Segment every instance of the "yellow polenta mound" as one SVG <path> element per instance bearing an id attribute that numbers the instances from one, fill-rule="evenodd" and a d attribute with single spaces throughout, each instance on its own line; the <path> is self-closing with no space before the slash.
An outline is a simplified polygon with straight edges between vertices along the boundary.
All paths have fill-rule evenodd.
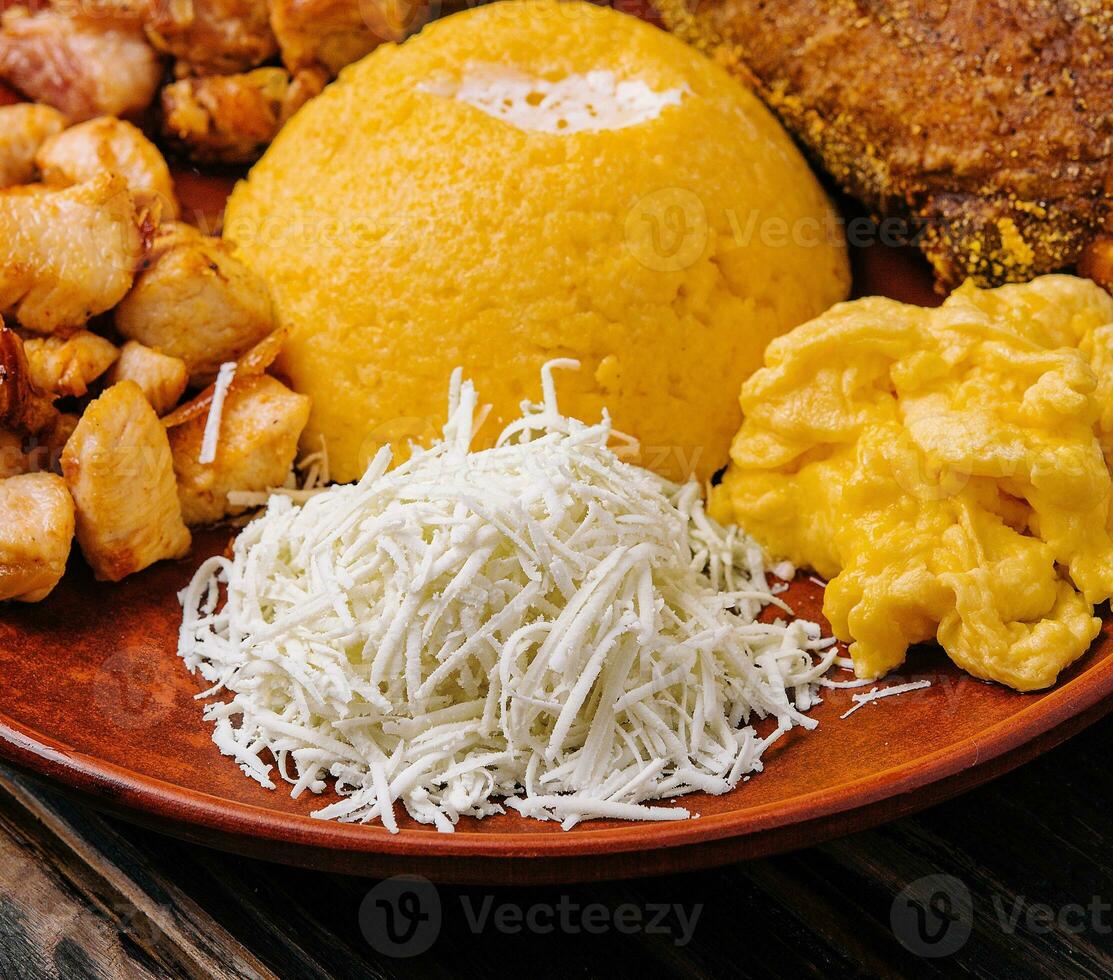
<path id="1" fill-rule="evenodd" d="M 664 32 L 614 11 L 579 3 L 510 2 L 480 8 L 441 20 L 401 46 L 384 45 L 353 67 L 294 118 L 231 198 L 224 232 L 273 289 L 279 317 L 292 331 L 280 364 L 296 389 L 313 397 L 306 445 L 327 441 L 335 478 L 354 480 L 382 441 L 429 440 L 443 422 L 443 392 L 452 368 L 460 365 L 493 406 L 478 440 L 491 439 L 516 416 L 545 361 L 562 355 L 581 359 L 581 371 L 561 376 L 561 404 L 572 415 L 594 421 L 607 405 L 618 429 L 641 440 L 641 462 L 674 477 L 694 472 L 704 478 L 724 463 L 739 420 L 738 386 L 759 364 L 767 342 L 844 297 L 849 279 L 846 255 L 829 202 L 789 138 L 756 98 L 720 69 Z"/>

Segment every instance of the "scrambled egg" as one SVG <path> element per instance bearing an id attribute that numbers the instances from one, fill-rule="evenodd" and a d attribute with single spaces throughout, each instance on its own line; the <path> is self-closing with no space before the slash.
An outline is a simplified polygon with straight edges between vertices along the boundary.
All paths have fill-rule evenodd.
<path id="1" fill-rule="evenodd" d="M 670 476 L 709 476 L 727 462 L 731 439 L 741 421 L 736 394 L 772 339 L 847 297 L 850 273 L 836 215 L 793 142 L 754 94 L 683 42 L 630 16 L 588 4 L 544 2 L 498 3 L 446 17 L 400 46 L 383 44 L 299 112 L 232 196 L 223 228 L 249 266 L 269 281 L 280 322 L 292 330 L 278 367 L 314 405 L 302 444 L 315 452 L 325 438 L 335 478 L 355 480 L 383 441 L 405 454 L 409 438 L 427 444 L 441 430 L 449 375 L 459 365 L 493 407 L 475 445 L 488 446 L 534 391 L 540 366 L 553 357 L 576 356 L 584 369 L 561 378 L 561 403 L 571 416 L 594 421 L 607 406 L 618 429 L 642 440 L 640 462 Z"/>
<path id="2" fill-rule="evenodd" d="M 858 676 L 875 679 L 902 664 L 909 645 L 936 638 L 957 664 L 974 675 L 1022 690 L 1043 689 L 1088 648 L 1101 627 L 1093 607 L 1113 596 L 1113 488 L 1113 299 L 1089 280 L 1050 275 L 1029 283 L 985 291 L 965 284 L 935 311 L 875 297 L 842 304 L 769 345 L 765 366 L 742 387 L 744 422 L 731 448 L 732 463 L 711 504 L 717 518 L 737 520 L 772 552 L 830 578 L 823 609 L 838 636 L 848 642 Z"/>

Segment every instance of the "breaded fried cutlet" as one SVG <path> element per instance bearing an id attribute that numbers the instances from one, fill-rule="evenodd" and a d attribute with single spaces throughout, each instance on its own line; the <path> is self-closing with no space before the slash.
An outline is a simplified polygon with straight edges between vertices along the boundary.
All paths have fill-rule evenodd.
<path id="1" fill-rule="evenodd" d="M 985 287 L 1075 265 L 1113 224 L 1113 0 L 655 0 L 664 24 L 752 83 L 785 124 L 844 188 L 881 216 L 905 217 L 944 289 L 971 277 Z"/>

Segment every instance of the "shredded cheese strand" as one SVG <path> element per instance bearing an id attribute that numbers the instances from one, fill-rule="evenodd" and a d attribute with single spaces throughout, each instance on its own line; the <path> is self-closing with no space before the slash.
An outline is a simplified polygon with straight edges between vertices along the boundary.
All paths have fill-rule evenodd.
<path id="1" fill-rule="evenodd" d="M 839 717 L 844 720 L 860 708 L 867 704 L 884 698 L 903 694 L 912 691 L 926 688 L 931 686 L 931 681 L 925 679 L 918 681 L 881 688 L 874 687 L 869 692 L 852 695 L 853 706 Z"/>
<path id="2" fill-rule="evenodd" d="M 229 388 L 235 376 L 236 362 L 225 362 L 219 368 L 205 425 L 198 461 L 202 466 L 215 462 L 218 446 L 224 405 Z"/>
<path id="3" fill-rule="evenodd" d="M 777 602 L 759 546 L 736 528 L 722 528 L 705 515 L 698 485 L 675 485 L 618 457 L 608 417 L 591 426 L 559 414 L 553 370 L 577 362 L 552 362 L 542 371 L 543 402 L 527 404 L 491 450 L 469 451 L 481 410 L 473 386 L 454 373 L 444 439 L 393 469 L 385 446 L 358 484 L 313 493 L 298 501 L 278 493 L 238 537 L 231 557 L 205 562 L 183 594 L 179 655 L 213 686 L 202 697 L 226 696 L 205 707 L 217 746 L 263 787 L 275 787 L 275 773 L 298 794 L 334 788 L 341 798 L 314 813 L 318 818 L 362 822 L 378 819 L 395 832 L 397 802 L 414 820 L 450 832 L 462 816 L 480 817 L 512 809 L 569 828 L 586 819 L 674 820 L 692 816 L 686 809 L 654 804 L 695 791 L 725 793 L 762 766 L 762 753 L 787 730 L 816 723 L 801 712 L 817 701 L 818 682 L 837 654 L 814 622 L 755 622 L 763 606 Z M 761 719 L 775 719 L 776 729 L 763 740 L 752 726 Z"/>

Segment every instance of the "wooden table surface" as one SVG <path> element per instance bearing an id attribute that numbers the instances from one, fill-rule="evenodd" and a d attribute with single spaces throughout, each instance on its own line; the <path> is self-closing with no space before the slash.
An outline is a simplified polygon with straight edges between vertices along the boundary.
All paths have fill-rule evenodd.
<path id="1" fill-rule="evenodd" d="M 1113 977 L 1113 721 L 1111 717 L 1033 763 L 955 801 L 891 825 L 790 855 L 688 875 L 602 885 L 524 889 L 436 888 L 423 882 L 375 881 L 285 868 L 184 844 L 97 814 L 0 768 L 0 978 L 66 977 L 490 977 L 496 970 L 525 971 L 529 980 L 551 977 L 902 976 Z"/>

